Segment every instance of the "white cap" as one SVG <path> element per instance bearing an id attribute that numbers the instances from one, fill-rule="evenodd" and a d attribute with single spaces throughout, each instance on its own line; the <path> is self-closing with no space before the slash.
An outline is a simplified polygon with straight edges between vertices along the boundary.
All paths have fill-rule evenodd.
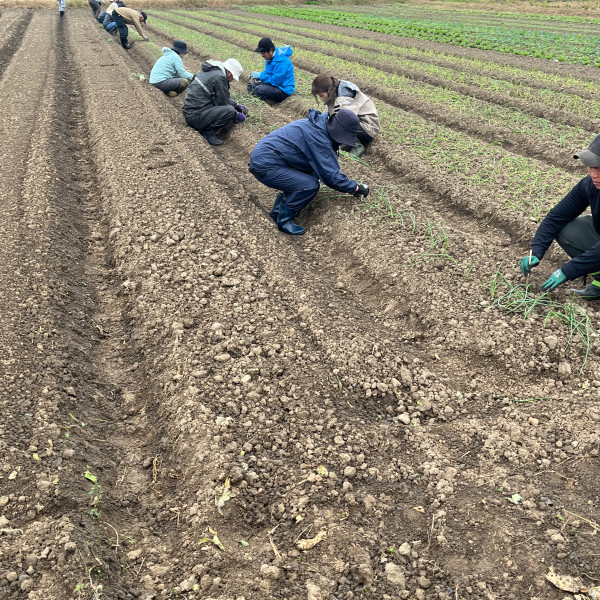
<path id="1" fill-rule="evenodd" d="M 228 58 L 223 64 L 225 69 L 228 70 L 236 81 L 239 81 L 240 77 L 243 72 L 243 69 L 241 65 L 237 60 L 233 58 Z"/>

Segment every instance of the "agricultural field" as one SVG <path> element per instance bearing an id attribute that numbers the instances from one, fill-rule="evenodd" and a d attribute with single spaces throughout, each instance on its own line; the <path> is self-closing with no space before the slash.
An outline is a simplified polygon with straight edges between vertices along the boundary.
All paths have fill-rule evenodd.
<path id="1" fill-rule="evenodd" d="M 567 259 L 555 244 L 527 282 L 517 268 L 541 219 L 587 172 L 572 156 L 600 132 L 600 17 L 521 12 L 517 3 L 500 9 L 395 3 L 378 6 L 264 6 L 148 9 L 149 44 L 132 35 L 133 49 L 127 52 L 93 20 L 90 9 L 68 9 L 63 21 L 54 10 L 0 9 L 0 157 L 1 397 L 0 448 L 0 599 L 396 600 L 593 600 L 600 597 L 600 304 L 583 302 L 568 290 L 584 283 L 571 281 L 552 294 L 541 294 L 538 286 Z M 341 152 L 340 166 L 351 178 L 370 184 L 371 195 L 361 200 L 325 188 L 296 221 L 309 229 L 300 239 L 279 233 L 268 215 L 276 192 L 262 186 L 246 171 L 250 152 L 261 137 L 318 107 L 309 90 L 319 72 L 353 81 L 376 102 L 384 130 L 360 160 Z M 240 82 L 231 85 L 232 95 L 250 109 L 247 121 L 233 129 L 221 147 L 212 147 L 182 119 L 183 97 L 168 98 L 146 82 L 153 62 L 176 38 L 189 43 L 185 66 L 197 72 L 206 58 L 238 58 L 245 70 Z M 261 103 L 246 93 L 247 74 L 263 67 L 255 45 L 264 34 L 294 49 L 297 92 L 277 107 Z"/>

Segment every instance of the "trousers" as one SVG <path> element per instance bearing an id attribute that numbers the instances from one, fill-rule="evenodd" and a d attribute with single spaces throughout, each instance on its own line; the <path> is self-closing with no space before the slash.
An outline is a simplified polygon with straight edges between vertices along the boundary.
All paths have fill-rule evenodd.
<path id="1" fill-rule="evenodd" d="M 258 84 L 251 82 L 247 84 L 247 89 L 250 94 L 258 97 L 264 101 L 268 100 L 277 103 L 281 102 L 290 96 L 277 87 L 269 84 L 257 82 Z"/>
<path id="2" fill-rule="evenodd" d="M 112 13 L 112 20 L 116 23 L 119 33 L 122 45 L 127 42 L 127 40 L 129 31 L 126 23 L 122 16 L 118 13 L 115 8 Z"/>
<path id="3" fill-rule="evenodd" d="M 592 214 L 579 216 L 562 228 L 557 237 L 556 241 L 561 248 L 572 258 L 579 256 L 593 246 L 600 242 L 600 236 L 594 227 Z"/>
<path id="4" fill-rule="evenodd" d="M 249 172 L 260 182 L 266 186 L 283 192 L 285 197 L 282 203 L 286 205 L 297 214 L 311 202 L 317 194 L 319 190 L 319 179 L 315 173 L 305 173 L 286 166 L 274 164 L 265 167 L 253 162 L 251 156 L 251 161 L 249 165 Z"/>
<path id="5" fill-rule="evenodd" d="M 237 112 L 233 106 L 229 105 L 222 105 L 196 111 L 187 110 L 184 114 L 185 121 L 188 125 L 201 132 L 208 129 L 218 129 L 235 121 L 237 117 Z"/>

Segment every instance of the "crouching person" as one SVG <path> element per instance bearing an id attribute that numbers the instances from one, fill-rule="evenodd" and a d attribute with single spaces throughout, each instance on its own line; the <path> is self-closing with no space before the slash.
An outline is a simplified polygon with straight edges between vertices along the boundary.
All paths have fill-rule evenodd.
<path id="1" fill-rule="evenodd" d="M 351 111 L 342 109 L 330 118 L 328 114 L 311 109 L 306 119 L 298 120 L 272 132 L 257 143 L 250 156 L 249 171 L 262 183 L 268 187 L 279 190 L 270 214 L 280 230 L 290 235 L 302 235 L 306 230 L 292 221 L 318 194 L 321 179 L 329 188 L 356 196 L 368 196 L 369 187 L 348 178 L 340 169 L 337 158 L 337 151 L 342 144 L 355 147 L 360 119 Z"/>
<path id="2" fill-rule="evenodd" d="M 200 132 L 210 145 L 220 145 L 224 142 L 217 137 L 217 130 L 229 125 L 245 121 L 247 112 L 244 106 L 236 103 L 230 96 L 230 82 L 234 80 L 238 81 L 243 71 L 241 64 L 236 59 L 230 58 L 224 62 L 209 60 L 202 64 L 202 70 L 196 74 L 190 86 L 182 107 L 183 114 L 187 124 Z"/>
<path id="3" fill-rule="evenodd" d="M 170 97 L 174 97 L 185 90 L 193 79 L 194 74 L 185 70 L 182 60 L 181 55 L 188 54 L 187 45 L 184 41 L 176 40 L 172 48 L 162 47 L 163 56 L 158 59 L 151 70 L 149 81 L 152 85 L 162 91 Z"/>
<path id="4" fill-rule="evenodd" d="M 255 52 L 259 53 L 265 60 L 265 68 L 262 72 L 254 71 L 250 74 L 252 78 L 247 87 L 249 93 L 258 97 L 265 101 L 277 103 L 281 102 L 295 92 L 295 81 L 294 68 L 290 58 L 293 52 L 290 46 L 275 47 L 271 39 L 264 36 L 259 42 Z"/>

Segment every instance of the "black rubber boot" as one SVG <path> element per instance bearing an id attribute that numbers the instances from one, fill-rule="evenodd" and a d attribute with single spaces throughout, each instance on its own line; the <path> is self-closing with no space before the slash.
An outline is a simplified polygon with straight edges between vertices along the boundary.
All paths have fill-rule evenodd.
<path id="1" fill-rule="evenodd" d="M 127 38 L 123 39 L 122 37 L 121 39 L 121 44 L 123 48 L 128 50 L 132 48 L 132 45 L 129 44 Z"/>
<path id="2" fill-rule="evenodd" d="M 279 192 L 276 197 L 274 204 L 270 213 L 270 217 L 276 222 L 279 214 L 281 204 L 285 197 L 286 196 L 282 193 L 284 192 Z"/>
<path id="3" fill-rule="evenodd" d="M 60 18 L 64 18 L 64 13 L 65 15 L 64 11 L 59 11 L 60 17 Z"/>
<path id="4" fill-rule="evenodd" d="M 600 299 L 600 281 L 595 279 L 586 288 L 579 290 L 573 289 L 569 290 L 582 298 L 588 300 L 596 300 Z"/>
<path id="5" fill-rule="evenodd" d="M 296 212 L 282 202 L 280 205 L 279 212 L 276 220 L 279 230 L 289 235 L 301 235 L 305 233 L 307 229 L 293 223 L 293 219 L 297 216 Z"/>
<path id="6" fill-rule="evenodd" d="M 223 144 L 223 141 L 217 137 L 215 131 L 211 129 L 207 129 L 202 131 L 201 130 L 201 134 L 206 140 L 210 145 L 217 146 Z"/>

